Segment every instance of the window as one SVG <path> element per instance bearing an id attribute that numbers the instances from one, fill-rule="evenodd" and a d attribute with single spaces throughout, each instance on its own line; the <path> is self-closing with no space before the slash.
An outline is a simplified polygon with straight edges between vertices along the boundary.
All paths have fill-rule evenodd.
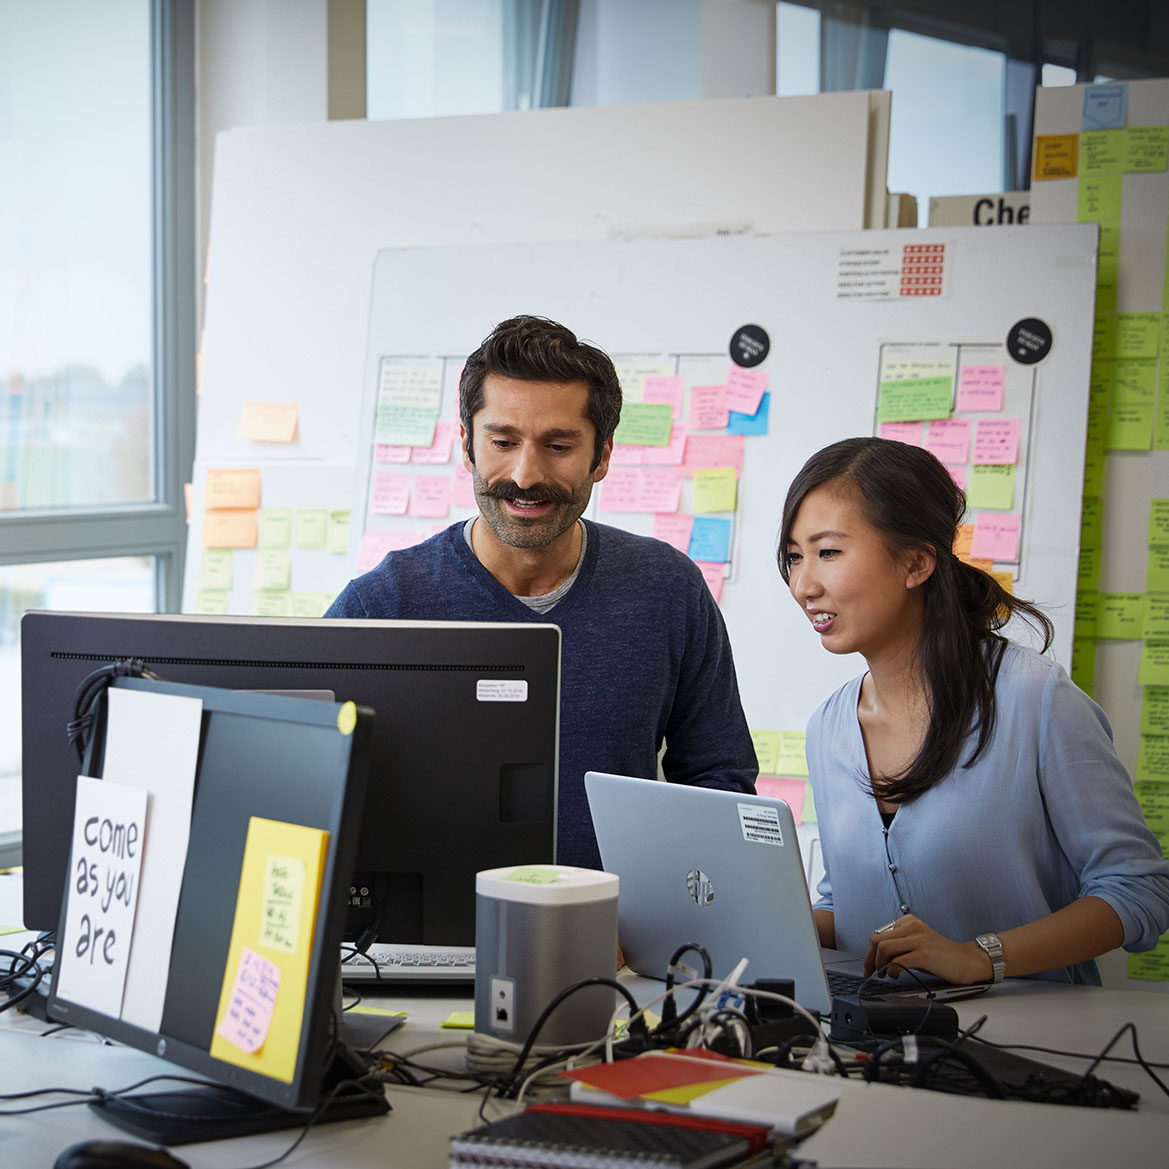
<path id="1" fill-rule="evenodd" d="M 0 736 L 0 863 L 12 862 L 19 839 L 19 617 L 29 607 L 152 611 L 178 607 L 185 529 L 181 486 L 192 464 L 194 419 L 193 0 L 54 0 L 0 0 L 0 288 Z"/>

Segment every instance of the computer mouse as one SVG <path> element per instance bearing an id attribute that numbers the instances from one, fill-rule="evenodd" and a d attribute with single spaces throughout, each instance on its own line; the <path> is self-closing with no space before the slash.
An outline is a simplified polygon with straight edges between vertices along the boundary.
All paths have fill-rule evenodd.
<path id="1" fill-rule="evenodd" d="M 62 1151 L 54 1164 L 54 1169 L 189 1169 L 187 1163 L 176 1157 L 165 1148 L 120 1140 L 90 1139 L 72 1145 Z"/>

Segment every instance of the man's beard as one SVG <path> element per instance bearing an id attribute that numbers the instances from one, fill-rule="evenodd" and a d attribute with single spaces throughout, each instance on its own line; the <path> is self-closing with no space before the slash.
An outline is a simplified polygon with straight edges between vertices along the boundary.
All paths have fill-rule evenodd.
<path id="1" fill-rule="evenodd" d="M 514 548 L 539 548 L 549 546 L 574 525 L 587 506 L 591 495 L 592 481 L 586 481 L 576 492 L 555 485 L 541 484 L 523 490 L 511 479 L 502 479 L 489 483 L 482 477 L 476 466 L 472 470 L 475 496 L 481 513 L 502 543 Z M 506 500 L 553 504 L 553 509 L 529 520 L 508 510 L 504 504 Z"/>

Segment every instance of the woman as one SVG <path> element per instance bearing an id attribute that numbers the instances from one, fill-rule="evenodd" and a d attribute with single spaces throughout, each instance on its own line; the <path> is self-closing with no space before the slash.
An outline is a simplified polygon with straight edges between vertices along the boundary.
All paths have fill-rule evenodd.
<path id="1" fill-rule="evenodd" d="M 808 723 L 807 750 L 826 869 L 815 911 L 822 945 L 866 952 L 865 971 L 916 968 L 956 983 L 1032 975 L 1058 981 L 1100 984 L 1094 957 L 1114 948 L 1149 950 L 1169 925 L 1169 867 L 1139 811 L 1128 776 L 1114 752 L 1107 718 L 1053 660 L 1006 640 L 998 631 L 1014 614 L 1033 626 L 1047 650 L 1053 634 L 1051 622 L 1034 606 L 1011 596 L 989 575 L 958 560 L 951 550 L 966 498 L 941 463 L 923 449 L 875 438 L 855 438 L 826 447 L 809 460 L 792 484 L 785 503 L 778 555 L 780 571 L 828 651 L 863 654 L 869 670 L 830 696 Z"/>

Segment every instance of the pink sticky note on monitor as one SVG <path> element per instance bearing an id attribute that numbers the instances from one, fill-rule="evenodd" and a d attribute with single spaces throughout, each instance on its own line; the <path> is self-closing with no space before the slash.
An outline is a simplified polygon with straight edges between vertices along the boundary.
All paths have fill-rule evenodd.
<path id="1" fill-rule="evenodd" d="M 635 512 L 640 510 L 641 480 L 642 473 L 639 469 L 625 468 L 611 469 L 605 479 L 601 481 L 598 505 L 599 509 L 614 512 Z"/>
<path id="2" fill-rule="evenodd" d="M 665 514 L 655 514 L 652 529 L 652 536 L 669 544 L 684 553 L 688 552 L 694 519 L 693 515 Z"/>
<path id="3" fill-rule="evenodd" d="M 434 440 L 431 446 L 410 448 L 412 462 L 418 464 L 445 465 L 450 463 L 453 443 L 454 427 L 450 421 L 440 421 L 436 423 Z"/>
<path id="4" fill-rule="evenodd" d="M 448 476 L 424 476 L 420 475 L 414 478 L 413 492 L 408 514 L 420 518 L 445 518 L 449 513 L 452 489 L 452 479 Z"/>
<path id="5" fill-rule="evenodd" d="M 682 483 L 682 478 L 677 468 L 646 468 L 641 473 L 641 481 L 638 511 L 661 513 L 677 512 L 680 502 Z"/>
<path id="6" fill-rule="evenodd" d="M 402 464 L 409 462 L 413 448 L 406 446 L 394 446 L 383 444 L 379 444 L 374 446 L 374 457 L 377 462 Z"/>
<path id="7" fill-rule="evenodd" d="M 1016 514 L 977 513 L 970 550 L 971 558 L 1012 562 L 1017 561 L 1020 530 L 1020 516 Z"/>
<path id="8" fill-rule="evenodd" d="M 921 446 L 921 422 L 917 421 L 909 422 L 884 422 L 880 424 L 879 435 L 882 439 L 900 442 L 907 445 Z"/>
<path id="9" fill-rule="evenodd" d="M 242 949 L 226 1013 L 216 1029 L 217 1034 L 242 1051 L 253 1055 L 263 1047 L 270 1028 L 281 977 L 280 967 L 245 945 Z"/>
<path id="10" fill-rule="evenodd" d="M 955 409 L 972 412 L 996 412 L 1002 410 L 1004 382 L 1004 367 L 1000 365 L 974 365 L 960 367 Z"/>
<path id="11" fill-rule="evenodd" d="M 695 561 L 701 572 L 717 604 L 720 600 L 724 582 L 724 573 L 725 567 L 723 563 Z"/>
<path id="12" fill-rule="evenodd" d="M 476 507 L 472 474 L 461 463 L 456 465 L 451 491 L 451 505 L 463 507 Z"/>
<path id="13" fill-rule="evenodd" d="M 371 509 L 374 514 L 389 515 L 405 515 L 407 510 L 412 479 L 408 473 L 376 473 L 374 477 L 371 505 Z"/>
<path id="14" fill-rule="evenodd" d="M 931 420 L 927 424 L 925 448 L 940 461 L 947 464 L 956 465 L 964 464 L 968 461 L 970 441 L 970 423 L 968 419 Z"/>
<path id="15" fill-rule="evenodd" d="M 724 402 L 728 409 L 751 416 L 757 413 L 763 394 L 766 390 L 768 381 L 768 373 L 760 369 L 747 369 L 737 366 L 732 366 L 724 384 Z"/>
<path id="16" fill-rule="evenodd" d="M 720 385 L 692 387 L 690 395 L 690 425 L 697 430 L 725 430 L 729 422 L 729 413 L 724 396 L 724 387 Z"/>
<path id="17" fill-rule="evenodd" d="M 760 795 L 784 800 L 790 807 L 796 824 L 802 823 L 802 816 L 807 788 L 807 780 L 803 779 L 759 775 L 756 780 L 756 792 Z"/>
<path id="18" fill-rule="evenodd" d="M 974 464 L 1006 465 L 1018 462 L 1019 421 L 1016 417 L 1007 419 L 978 420 L 975 435 L 973 460 Z"/>
<path id="19" fill-rule="evenodd" d="M 688 429 L 685 423 L 674 422 L 672 426 L 670 440 L 666 446 L 649 446 L 641 448 L 642 463 L 647 466 L 678 466 L 682 464 L 686 445 Z"/>
<path id="20" fill-rule="evenodd" d="M 671 405 L 675 422 L 681 418 L 681 407 L 683 384 L 682 376 L 672 375 L 646 375 L 644 379 L 642 400 L 646 403 L 662 403 Z"/>

